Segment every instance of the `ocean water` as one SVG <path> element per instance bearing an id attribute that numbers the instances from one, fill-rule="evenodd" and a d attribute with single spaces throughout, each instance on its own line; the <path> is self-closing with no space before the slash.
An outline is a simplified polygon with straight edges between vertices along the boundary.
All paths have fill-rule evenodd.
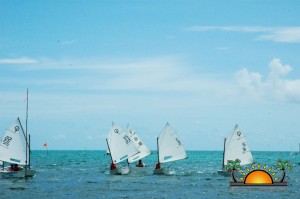
<path id="1" fill-rule="evenodd" d="M 107 151 L 47 151 L 32 151 L 31 161 L 32 167 L 36 169 L 37 173 L 33 178 L 23 179 L 0 179 L 0 183 L 1 191 L 0 198 L 106 198 L 210 198 L 264 198 L 268 197 L 291 198 L 300 198 L 300 163 L 300 155 L 292 155 L 288 152 L 252 152 L 256 162 L 274 168 L 277 159 L 290 160 L 293 166 L 293 171 L 287 171 L 286 181 L 288 182 L 288 187 L 238 187 L 234 188 L 229 186 L 230 177 L 219 176 L 216 171 L 221 168 L 222 156 L 222 151 L 188 151 L 189 158 L 170 164 L 164 164 L 165 168 L 169 166 L 175 170 L 176 174 L 171 176 L 157 175 L 153 175 L 153 169 L 157 161 L 157 156 L 155 151 L 149 156 L 142 161 L 149 166 L 140 170 L 132 165 L 131 173 L 129 175 L 117 176 L 109 174 L 109 169 L 110 157 L 104 154 Z"/>

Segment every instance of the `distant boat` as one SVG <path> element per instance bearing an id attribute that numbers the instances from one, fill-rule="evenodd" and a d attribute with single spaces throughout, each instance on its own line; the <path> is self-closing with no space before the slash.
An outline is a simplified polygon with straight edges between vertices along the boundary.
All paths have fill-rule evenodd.
<path id="1" fill-rule="evenodd" d="M 162 168 L 161 165 L 163 163 L 171 162 L 187 158 L 188 157 L 186 152 L 175 130 L 167 123 L 157 139 L 157 140 L 158 162 L 154 171 L 154 174 L 165 174 L 170 175 L 175 173 L 175 171 L 170 169 L 171 168 Z"/>
<path id="2" fill-rule="evenodd" d="M 129 136 L 131 140 L 137 148 L 139 151 L 140 152 L 128 158 L 128 163 L 132 163 L 146 157 L 151 154 L 151 152 L 138 136 L 136 132 L 128 125 L 127 131 Z M 145 165 L 146 164 L 142 163 L 144 165 L 140 167 L 144 167 Z"/>
<path id="3" fill-rule="evenodd" d="M 2 168 L 0 171 L 1 177 L 32 177 L 35 175 L 36 171 L 30 168 L 30 156 L 31 152 L 30 147 L 30 135 L 27 135 L 28 108 L 28 90 L 27 88 L 26 109 L 26 126 L 25 133 L 18 117 L 16 120 L 5 133 L 3 138 L 0 144 L 0 161 L 2 161 Z M 10 163 L 10 167 L 5 167 L 5 162 Z M 23 167 L 18 165 L 24 165 Z"/>
<path id="4" fill-rule="evenodd" d="M 107 139 L 106 139 L 110 156 L 111 158 L 112 164 L 116 165 L 116 164 L 126 160 L 136 154 L 140 152 L 139 151 L 131 140 L 126 131 L 119 127 L 114 123 L 113 123 L 109 133 Z M 121 175 L 130 173 L 129 172 L 129 168 L 127 167 L 115 168 L 111 169 L 110 174 Z"/>
<path id="5" fill-rule="evenodd" d="M 241 161 L 240 164 L 241 166 L 250 164 L 254 163 L 253 157 L 251 152 L 246 142 L 246 139 L 244 135 L 239 128 L 237 124 L 233 130 L 227 138 L 225 138 L 224 143 L 223 159 L 222 166 L 222 170 L 217 172 L 221 175 L 230 176 L 231 174 L 232 173 L 225 170 L 225 165 L 227 165 L 227 161 L 230 160 L 234 160 L 238 159 Z"/>

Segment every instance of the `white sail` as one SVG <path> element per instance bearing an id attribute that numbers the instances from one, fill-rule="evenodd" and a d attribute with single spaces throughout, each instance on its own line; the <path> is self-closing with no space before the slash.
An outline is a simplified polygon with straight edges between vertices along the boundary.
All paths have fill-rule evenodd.
<path id="1" fill-rule="evenodd" d="M 137 147 L 139 151 L 140 152 L 128 158 L 128 162 L 131 163 L 139 160 L 151 154 L 151 152 L 138 136 L 134 130 L 129 126 L 128 125 L 127 131 L 128 129 L 128 134 L 130 138 L 136 147 Z"/>
<path id="2" fill-rule="evenodd" d="M 224 165 L 227 165 L 227 160 L 233 160 L 240 159 L 241 162 L 240 165 L 245 165 L 254 163 L 253 162 L 253 157 L 251 152 L 246 142 L 245 136 L 240 130 L 237 125 L 236 125 L 231 134 L 226 138 L 224 156 Z"/>
<path id="3" fill-rule="evenodd" d="M 135 146 L 126 132 L 126 131 L 119 127 L 113 123 L 109 133 L 108 136 L 107 142 L 109 149 L 111 157 L 114 163 L 118 163 L 127 159 L 135 154 L 139 152 L 137 148 Z"/>
<path id="4" fill-rule="evenodd" d="M 159 161 L 160 163 L 164 163 L 178 160 L 182 159 L 187 158 L 187 154 L 185 150 L 174 129 L 167 123 L 158 138 L 158 149 Z"/>
<path id="5" fill-rule="evenodd" d="M 26 145 L 26 141 L 24 132 L 19 119 L 18 117 L 16 120 L 11 126 L 5 133 L 3 138 L 0 144 L 0 160 L 6 162 L 24 165 L 26 165 L 26 148 L 28 151 L 28 146 Z"/>

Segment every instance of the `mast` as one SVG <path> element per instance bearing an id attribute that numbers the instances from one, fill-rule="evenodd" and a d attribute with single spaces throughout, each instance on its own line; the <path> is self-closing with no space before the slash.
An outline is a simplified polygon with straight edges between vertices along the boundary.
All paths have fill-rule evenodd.
<path id="1" fill-rule="evenodd" d="M 226 137 L 224 140 L 224 144 L 223 155 L 222 168 L 223 172 L 225 169 L 224 166 L 225 168 L 224 161 L 225 155 L 225 151 Z"/>
<path id="2" fill-rule="evenodd" d="M 27 139 L 27 129 L 28 113 L 28 89 L 27 87 L 26 103 L 26 124 L 25 129 L 26 133 L 25 131 L 26 148 L 25 151 L 26 149 L 26 158 L 25 165 L 26 163 L 25 168 L 25 178 L 27 175 L 27 165 L 28 165 L 30 169 L 30 165 L 28 164 L 30 164 L 28 160 L 29 156 L 28 151 L 29 151 L 30 154 L 30 146 Z M 27 149 L 28 146 L 28 150 Z"/>
<path id="3" fill-rule="evenodd" d="M 159 147 L 158 140 L 159 138 L 157 136 L 157 148 L 158 160 L 158 164 L 159 162 Z"/>
<path id="4" fill-rule="evenodd" d="M 28 143 L 29 141 L 28 145 L 29 149 L 28 152 L 29 150 L 28 159 L 28 167 L 30 170 L 30 135 L 29 133 L 29 138 Z"/>
<path id="5" fill-rule="evenodd" d="M 25 133 L 26 147 L 26 165 L 28 163 L 29 165 L 28 157 L 28 153 L 27 146 L 28 142 L 27 137 L 27 128 L 28 114 L 28 89 L 27 87 L 27 90 L 26 103 L 27 101 L 26 106 L 26 120 Z"/>
<path id="6" fill-rule="evenodd" d="M 108 139 L 106 139 L 107 144 L 109 153 L 110 153 L 110 155 L 112 163 L 113 163 L 113 160 L 110 149 L 108 142 Z"/>

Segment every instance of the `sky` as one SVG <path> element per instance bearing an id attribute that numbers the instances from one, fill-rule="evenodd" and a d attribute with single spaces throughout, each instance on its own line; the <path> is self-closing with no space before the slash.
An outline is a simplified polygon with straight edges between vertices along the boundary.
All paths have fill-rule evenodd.
<path id="1" fill-rule="evenodd" d="M 223 150 L 223 141 L 237 123 L 245 135 L 250 149 L 254 151 L 288 151 L 297 150 L 300 142 L 300 12 L 300 2 L 296 0 L 278 1 L 264 0 L 225 1 L 219 0 L 205 0 L 201 1 L 185 0 L 140 1 L 136 0 L 113 1 L 105 0 L 78 1 L 34 0 L 30 1 L 0 0 L 0 130 L 2 135 L 15 119 L 19 116 L 24 126 L 26 117 L 26 89 L 29 89 L 29 103 L 28 132 L 31 136 L 31 148 L 35 150 L 44 150 L 43 144 L 47 143 L 49 150 L 103 150 L 107 148 L 105 140 L 113 122 L 126 129 L 127 125 L 131 126 L 150 149 L 156 150 L 156 139 L 167 122 L 175 129 L 187 150 Z"/>

